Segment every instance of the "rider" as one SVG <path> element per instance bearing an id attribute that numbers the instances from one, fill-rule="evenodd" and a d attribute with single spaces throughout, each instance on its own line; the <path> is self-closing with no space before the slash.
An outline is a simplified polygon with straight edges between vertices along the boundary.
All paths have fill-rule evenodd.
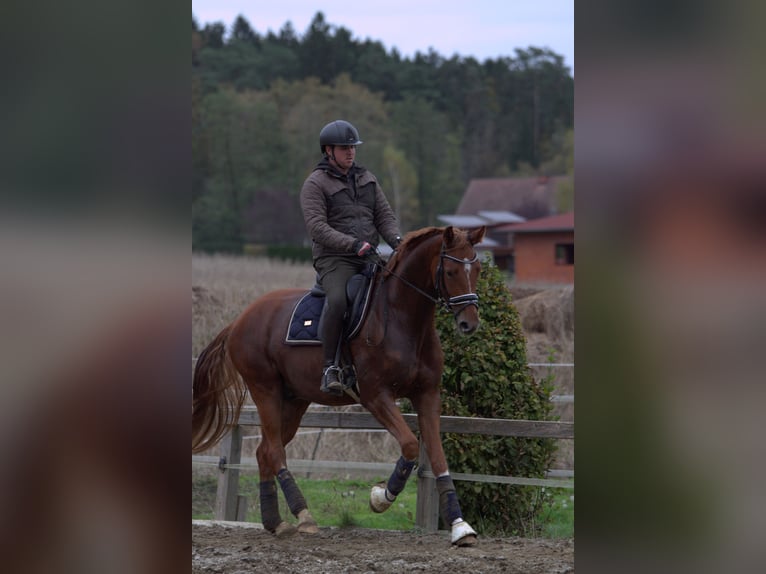
<path id="1" fill-rule="evenodd" d="M 399 227 L 394 214 L 375 176 L 367 169 L 355 163 L 356 146 L 363 144 L 355 127 L 347 121 L 337 120 L 326 124 L 320 132 L 319 141 L 323 158 L 304 182 L 300 196 L 301 207 L 308 233 L 312 241 L 313 262 L 320 282 L 326 294 L 326 306 L 320 326 L 320 337 L 323 343 L 324 361 L 321 390 L 341 394 L 343 386 L 339 376 L 340 369 L 336 362 L 336 352 L 342 334 L 343 318 L 347 308 L 345 286 L 348 278 L 364 269 L 366 256 L 374 252 L 381 235 L 394 250 L 401 241 Z"/>

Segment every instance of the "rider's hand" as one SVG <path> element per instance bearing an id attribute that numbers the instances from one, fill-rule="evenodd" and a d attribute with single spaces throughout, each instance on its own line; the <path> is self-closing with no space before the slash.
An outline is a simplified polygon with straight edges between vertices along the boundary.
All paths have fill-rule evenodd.
<path id="1" fill-rule="evenodd" d="M 369 254 L 373 249 L 371 244 L 365 241 L 357 241 L 354 248 L 357 256 L 363 257 Z"/>

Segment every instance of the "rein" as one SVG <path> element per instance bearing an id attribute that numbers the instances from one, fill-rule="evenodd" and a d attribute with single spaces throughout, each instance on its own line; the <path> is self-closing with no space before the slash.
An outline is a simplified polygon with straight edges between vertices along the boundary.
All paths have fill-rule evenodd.
<path id="1" fill-rule="evenodd" d="M 444 286 L 444 279 L 443 260 L 448 259 L 466 265 L 471 265 L 478 261 L 478 253 L 471 259 L 460 259 L 447 254 L 444 244 L 442 247 L 439 263 L 434 283 L 436 288 L 437 296 L 435 297 L 429 294 L 400 275 L 388 270 L 386 265 L 380 263 L 381 259 L 371 261 L 375 266 L 385 271 L 402 282 L 406 285 L 425 297 L 441 309 L 447 312 L 451 312 L 456 315 L 467 305 L 479 306 L 479 296 L 473 292 L 452 297 L 445 297 L 442 293 L 442 289 L 446 294 L 446 286 Z M 453 308 L 453 306 L 461 306 L 456 312 Z"/>

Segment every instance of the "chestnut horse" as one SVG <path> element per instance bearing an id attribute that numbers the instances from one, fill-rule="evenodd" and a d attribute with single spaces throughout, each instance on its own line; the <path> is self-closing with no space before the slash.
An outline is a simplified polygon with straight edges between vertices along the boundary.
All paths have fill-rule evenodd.
<path id="1" fill-rule="evenodd" d="M 475 544 L 477 534 L 463 518 L 440 438 L 440 384 L 444 358 L 435 326 L 435 311 L 438 304 L 453 312 L 458 331 L 468 336 L 479 327 L 478 298 L 474 292 L 481 266 L 474 247 L 484 237 L 484 227 L 470 232 L 448 227 L 423 229 L 408 234 L 383 271 L 375 275 L 369 311 L 357 337 L 348 343 L 357 374 L 359 402 L 397 439 L 402 453 L 388 482 L 371 487 L 370 508 L 377 513 L 387 510 L 404 487 L 418 457 L 420 443 L 405 421 L 395 401 L 400 398 L 409 398 L 417 414 L 419 427 L 437 484 L 442 519 L 451 529 L 451 542 L 461 546 Z M 311 402 L 327 405 L 344 405 L 357 402 L 349 396 L 330 395 L 321 391 L 322 354 L 320 346 L 288 346 L 284 341 L 292 310 L 305 291 L 292 289 L 272 292 L 255 301 L 233 322 L 222 330 L 198 357 L 193 380 L 192 452 L 201 452 L 215 445 L 236 422 L 248 390 L 260 415 L 262 439 L 256 453 L 260 476 L 260 501 L 263 526 L 278 536 L 319 531 L 302 494 L 287 467 L 285 447 L 295 435 L 302 417 Z M 291 510 L 298 520 L 297 528 L 282 520 L 279 512 L 275 476 Z"/>

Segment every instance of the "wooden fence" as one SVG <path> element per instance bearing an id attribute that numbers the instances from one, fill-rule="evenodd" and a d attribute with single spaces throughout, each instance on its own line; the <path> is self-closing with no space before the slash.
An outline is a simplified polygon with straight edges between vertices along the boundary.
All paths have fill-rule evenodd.
<path id="1" fill-rule="evenodd" d="M 255 461 L 242 461 L 242 427 L 261 424 L 256 407 L 244 407 L 237 424 L 233 426 L 221 442 L 221 457 L 217 459 L 219 474 L 216 498 L 215 516 L 216 520 L 245 520 L 246 500 L 238 494 L 239 470 L 243 468 L 257 468 Z M 441 416 L 441 432 L 521 437 L 568 439 L 574 438 L 574 423 L 553 421 L 535 421 Z M 421 441 L 417 472 L 416 524 L 428 532 L 436 531 L 438 526 L 438 496 L 435 479 Z M 384 428 L 371 414 L 364 412 L 309 412 L 302 418 L 301 427 L 375 430 Z M 574 488 L 571 471 L 562 473 L 552 473 L 548 476 L 562 476 L 566 478 L 534 478 L 451 473 L 454 480 Z M 387 476 L 393 469 L 393 463 L 346 463 L 342 461 L 301 461 L 289 460 L 288 465 L 293 471 L 344 471 L 352 469 L 376 470 Z M 418 431 L 416 414 L 403 414 L 405 420 L 413 431 Z M 215 457 L 192 456 L 194 462 L 216 462 Z"/>

